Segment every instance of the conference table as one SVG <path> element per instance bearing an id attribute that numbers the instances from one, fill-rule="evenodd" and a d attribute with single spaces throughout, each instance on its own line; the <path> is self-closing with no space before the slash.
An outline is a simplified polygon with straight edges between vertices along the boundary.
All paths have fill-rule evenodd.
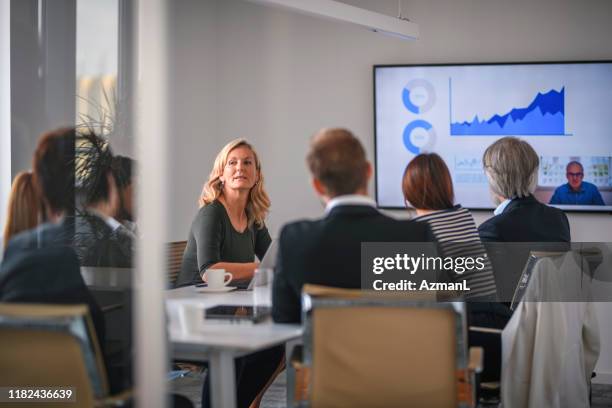
<path id="1" fill-rule="evenodd" d="M 271 306 L 270 286 L 260 286 L 251 291 L 234 291 L 222 293 L 200 293 L 195 285 L 166 291 L 166 308 L 169 321 L 169 335 L 171 354 L 174 359 L 209 363 L 211 397 L 212 407 L 236 407 L 234 358 L 300 338 L 302 331 L 301 325 L 277 324 L 268 319 L 259 323 L 233 323 L 225 321 L 204 320 L 204 309 L 218 305 Z"/>

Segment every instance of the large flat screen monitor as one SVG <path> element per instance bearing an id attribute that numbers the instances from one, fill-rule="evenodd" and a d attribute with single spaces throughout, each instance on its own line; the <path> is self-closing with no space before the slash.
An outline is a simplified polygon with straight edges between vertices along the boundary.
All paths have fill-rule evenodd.
<path id="1" fill-rule="evenodd" d="M 473 209 L 490 209 L 494 207 L 482 165 L 482 156 L 485 148 L 502 136 L 516 136 L 529 142 L 540 156 L 538 183 L 535 195 L 538 200 L 567 210 L 590 211 L 612 211 L 612 61 L 594 62 L 474 64 L 374 66 L 375 141 L 376 157 L 376 198 L 381 208 L 405 208 L 401 187 L 401 179 L 407 163 L 420 152 L 436 152 L 446 161 L 453 179 L 456 202 Z M 593 194 L 572 194 L 580 189 L 588 190 Z M 596 196 L 585 203 L 585 196 Z M 581 164 L 568 166 L 573 161 Z M 570 178 L 582 180 L 571 182 Z"/>

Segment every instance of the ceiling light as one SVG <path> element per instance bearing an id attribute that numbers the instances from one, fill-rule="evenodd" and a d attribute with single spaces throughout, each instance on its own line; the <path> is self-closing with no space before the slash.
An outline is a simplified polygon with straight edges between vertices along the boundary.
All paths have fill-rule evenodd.
<path id="1" fill-rule="evenodd" d="M 331 0 L 246 0 L 256 3 L 278 7 L 302 13 L 325 18 L 357 25 L 372 31 L 388 35 L 406 40 L 414 40 L 418 39 L 419 33 L 419 25 L 399 17 L 393 17 L 335 1 Z"/>

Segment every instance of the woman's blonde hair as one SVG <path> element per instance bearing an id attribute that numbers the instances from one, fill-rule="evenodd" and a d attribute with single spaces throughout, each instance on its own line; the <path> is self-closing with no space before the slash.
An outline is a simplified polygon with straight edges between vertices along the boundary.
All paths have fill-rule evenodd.
<path id="1" fill-rule="evenodd" d="M 40 219 L 42 208 L 41 201 L 34 185 L 32 172 L 19 172 L 13 181 L 8 203 L 7 217 L 3 235 L 3 241 L 5 248 L 12 237 L 20 232 L 31 229 L 37 226 Z"/>
<path id="2" fill-rule="evenodd" d="M 246 209 L 247 216 L 249 225 L 256 223 L 259 228 L 264 227 L 264 222 L 271 204 L 268 196 L 264 188 L 264 178 L 261 169 L 261 164 L 257 154 L 252 145 L 244 139 L 237 139 L 226 144 L 216 157 L 212 170 L 207 181 L 203 187 L 199 202 L 200 207 L 206 206 L 223 195 L 223 186 L 220 177 L 222 175 L 228 159 L 230 152 L 239 147 L 245 146 L 250 149 L 254 157 L 257 174 L 257 181 L 250 191 Z"/>

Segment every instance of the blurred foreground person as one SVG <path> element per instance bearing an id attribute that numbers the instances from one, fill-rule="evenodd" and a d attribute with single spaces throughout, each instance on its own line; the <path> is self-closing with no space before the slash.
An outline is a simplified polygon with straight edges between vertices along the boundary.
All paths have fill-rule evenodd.
<path id="1" fill-rule="evenodd" d="M 104 344 L 104 326 L 102 314 L 99 307 L 83 281 L 77 256 L 71 245 L 74 232 L 75 144 L 76 139 L 75 130 L 70 127 L 43 134 L 34 153 L 33 164 L 34 184 L 43 204 L 43 214 L 46 221 L 34 229 L 17 234 L 8 243 L 0 270 L 0 301 L 17 302 L 72 304 L 88 304 L 101 345 Z"/>

